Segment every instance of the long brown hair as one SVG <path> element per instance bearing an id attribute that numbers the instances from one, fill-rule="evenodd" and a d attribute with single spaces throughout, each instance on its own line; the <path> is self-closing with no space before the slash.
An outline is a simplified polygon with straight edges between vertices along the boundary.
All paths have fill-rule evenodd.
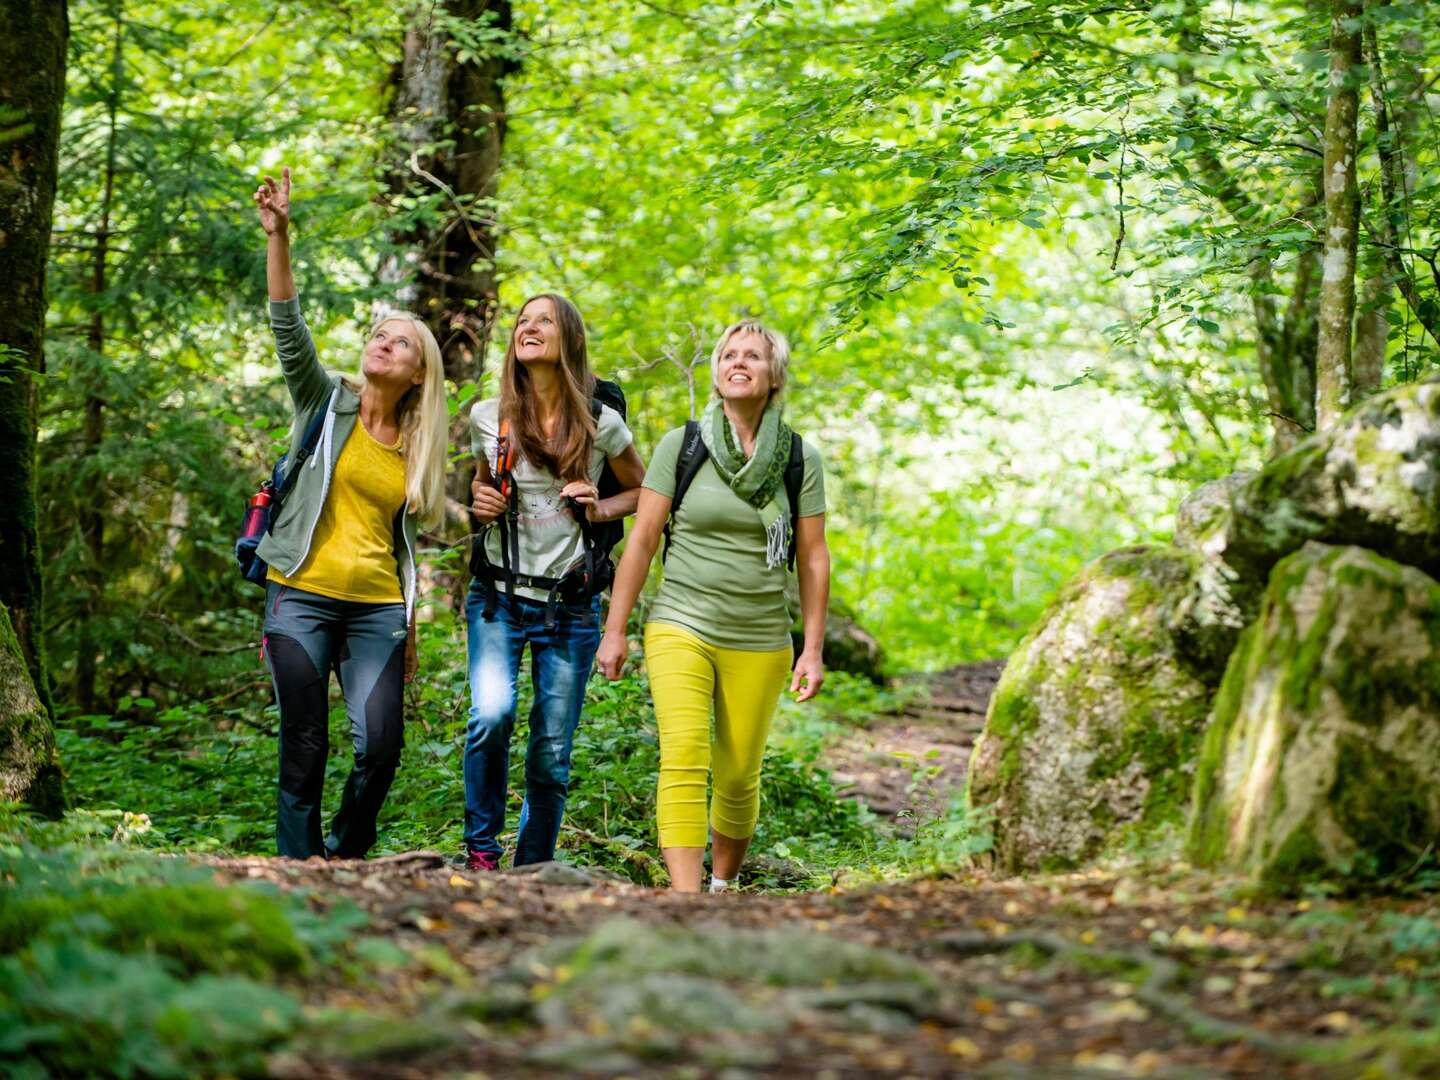
<path id="1" fill-rule="evenodd" d="M 579 310 L 567 299 L 551 292 L 529 297 L 518 310 L 521 314 L 530 303 L 543 298 L 552 301 L 560 334 L 557 373 L 561 384 L 560 409 L 553 436 L 547 437 L 540 424 L 537 399 L 531 391 L 529 370 L 516 357 L 519 313 L 504 356 L 501 378 L 500 416 L 509 422 L 521 452 L 532 465 L 551 472 L 563 482 L 587 478 L 597 428 L 589 407 L 595 381 L 589 365 L 585 329 Z"/>

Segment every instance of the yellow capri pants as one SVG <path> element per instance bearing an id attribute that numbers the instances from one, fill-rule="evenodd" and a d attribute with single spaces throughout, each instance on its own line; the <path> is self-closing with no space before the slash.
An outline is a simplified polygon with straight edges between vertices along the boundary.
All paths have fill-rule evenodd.
<path id="1" fill-rule="evenodd" d="M 752 836 L 758 819 L 761 760 L 773 715 L 791 669 L 793 654 L 790 648 L 762 651 L 720 648 L 707 643 L 683 628 L 653 621 L 644 628 L 645 655 L 658 726 L 660 753 L 657 816 L 661 848 L 707 846 L 706 786 L 713 760 L 713 798 L 709 818 L 715 831 L 734 840 Z M 710 722 L 712 701 L 715 721 L 713 743 Z"/>

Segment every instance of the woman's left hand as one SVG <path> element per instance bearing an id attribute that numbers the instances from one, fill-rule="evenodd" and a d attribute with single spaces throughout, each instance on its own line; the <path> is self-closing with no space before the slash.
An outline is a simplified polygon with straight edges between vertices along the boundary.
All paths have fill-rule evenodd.
<path id="1" fill-rule="evenodd" d="M 561 496 L 572 499 L 585 508 L 587 518 L 592 521 L 600 520 L 597 516 L 599 502 L 599 495 L 597 486 L 587 481 L 573 481 L 562 487 Z"/>
<path id="2" fill-rule="evenodd" d="M 405 647 L 404 668 L 404 682 L 408 684 L 412 683 L 417 672 L 418 668 L 417 637 L 415 628 L 412 624 L 408 634 Z"/>
<path id="3" fill-rule="evenodd" d="M 824 680 L 824 670 L 821 655 L 807 651 L 802 653 L 795 663 L 790 691 L 797 694 L 796 702 L 802 702 L 814 697 L 819 691 Z"/>

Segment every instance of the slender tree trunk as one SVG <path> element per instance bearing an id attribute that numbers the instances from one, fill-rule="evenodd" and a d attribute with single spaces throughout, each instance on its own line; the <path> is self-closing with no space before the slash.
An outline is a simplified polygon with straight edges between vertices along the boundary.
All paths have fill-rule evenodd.
<path id="1" fill-rule="evenodd" d="M 64 795 L 52 724 L 48 676 L 41 633 L 43 604 L 36 508 L 36 445 L 37 389 L 34 376 L 44 372 L 43 340 L 46 305 L 46 273 L 56 181 L 68 29 L 66 6 L 62 1 L 35 5 L 29 0 L 0 0 L 0 23 L 7 28 L 0 36 L 0 281 L 5 281 L 6 297 L 0 307 L 0 473 L 5 487 L 0 502 L 0 800 L 24 799 L 48 813 L 63 808 Z"/>
<path id="2" fill-rule="evenodd" d="M 1359 200 L 1356 172 L 1358 94 L 1355 83 L 1361 63 L 1360 3 L 1355 0 L 1335 0 L 1332 7 L 1328 105 L 1324 141 L 1325 234 L 1316 365 L 1318 427 L 1330 427 L 1351 403 L 1353 394 L 1352 339 L 1355 304 L 1355 273 Z"/>
<path id="3" fill-rule="evenodd" d="M 1399 252 L 1409 238 L 1409 197 L 1415 186 L 1413 144 L 1427 80 L 1417 63 L 1423 47 L 1418 34 L 1412 31 L 1403 36 L 1400 49 L 1405 58 L 1394 95 L 1387 90 L 1384 66 L 1374 22 L 1364 28 L 1365 61 L 1368 68 L 1378 156 L 1380 160 L 1380 200 L 1373 234 L 1379 245 L 1387 286 L 1393 283 L 1424 330 L 1440 345 L 1440 306 L 1423 296 Z M 1366 9 L 1387 6 L 1389 0 L 1367 0 Z M 1398 109 L 1392 109 L 1391 100 L 1398 100 Z M 1388 304 L 1388 286 L 1384 291 Z"/>
<path id="4" fill-rule="evenodd" d="M 112 79 L 107 107 L 108 119 L 107 145 L 99 227 L 93 239 L 91 281 L 94 303 L 87 332 L 89 393 L 86 398 L 83 444 L 91 488 L 81 501 L 76 517 L 86 550 L 79 615 L 75 692 L 76 704 L 82 713 L 94 713 L 98 707 L 97 682 L 97 655 L 99 648 L 95 629 L 103 603 L 105 556 L 104 517 L 99 458 L 105 435 L 105 404 L 101 366 L 106 345 L 103 296 L 108 286 L 108 251 L 117 163 L 118 119 L 123 71 L 124 22 L 117 12 L 112 49 Z"/>
<path id="5" fill-rule="evenodd" d="M 1362 282 L 1356 315 L 1352 366 L 1353 374 L 1352 399 L 1358 401 L 1377 392 L 1383 383 L 1389 331 L 1387 315 L 1392 290 L 1382 268 L 1377 267 L 1374 273 L 1367 276 Z"/>
<path id="6" fill-rule="evenodd" d="M 1307 250 L 1298 261 L 1293 292 L 1283 322 L 1276 311 L 1274 260 L 1264 256 L 1255 257 L 1248 267 L 1257 359 L 1272 427 L 1270 456 L 1280 455 L 1314 430 L 1314 347 L 1304 331 L 1314 320 L 1313 274 L 1314 256 Z M 1197 145 L 1197 158 L 1208 193 L 1238 224 L 1250 225 L 1265 211 L 1246 191 L 1209 142 L 1203 139 Z M 1192 56 L 1203 48 L 1202 12 L 1199 0 L 1185 0 L 1176 74 L 1186 118 L 1198 127 L 1205 127 L 1195 104 Z M 1320 199 L 1318 182 L 1315 197 L 1307 196 L 1296 215 L 1308 213 Z"/>

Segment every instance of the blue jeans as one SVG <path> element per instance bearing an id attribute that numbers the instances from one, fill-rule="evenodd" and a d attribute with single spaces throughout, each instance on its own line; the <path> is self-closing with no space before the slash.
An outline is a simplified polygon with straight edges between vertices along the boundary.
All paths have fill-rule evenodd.
<path id="1" fill-rule="evenodd" d="M 545 630 L 545 603 L 518 596 L 509 601 L 502 593 L 491 621 L 482 618 L 487 590 L 477 582 L 467 596 L 466 611 L 471 702 L 464 759 L 466 849 L 500 855 L 498 836 L 504 825 L 508 780 L 509 745 L 516 717 L 517 682 L 521 655 L 527 641 L 530 646 L 534 700 L 530 715 L 525 798 L 521 808 L 514 865 L 552 860 L 567 797 L 573 740 L 600 636 L 598 597 L 578 607 L 560 607 L 554 629 Z"/>

